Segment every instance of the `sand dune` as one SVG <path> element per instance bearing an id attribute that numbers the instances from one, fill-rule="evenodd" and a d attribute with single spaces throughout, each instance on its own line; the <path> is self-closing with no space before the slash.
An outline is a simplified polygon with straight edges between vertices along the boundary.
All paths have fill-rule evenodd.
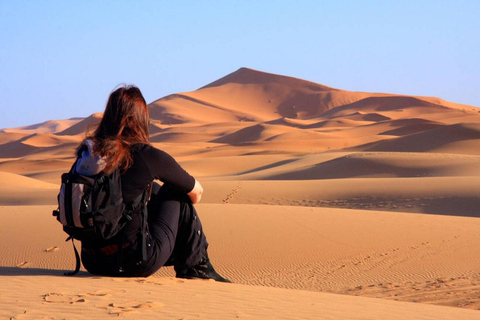
<path id="1" fill-rule="evenodd" d="M 219 109 L 228 114 L 236 115 L 241 120 L 269 121 L 281 116 L 307 118 L 313 117 L 338 105 L 358 100 L 363 94 L 344 91 L 337 94 L 340 90 L 331 88 L 303 80 L 289 77 L 274 75 L 246 68 L 241 68 L 235 72 L 198 90 L 186 94 L 171 96 L 152 102 L 152 116 L 160 120 L 167 115 L 169 120 L 173 116 L 177 119 L 175 123 L 182 123 L 188 121 L 196 121 L 196 113 L 192 116 L 185 112 L 180 115 L 177 111 L 182 109 L 188 105 L 190 110 L 198 110 L 210 106 L 211 112 L 218 116 Z M 206 119 L 204 112 L 200 119 Z M 176 111 L 171 111 L 174 107 Z"/>
<path id="2" fill-rule="evenodd" d="M 82 118 L 72 118 L 74 119 L 62 120 L 52 120 L 46 121 L 42 123 L 16 128 L 6 129 L 10 132 L 22 132 L 20 133 L 29 132 L 34 132 L 39 134 L 48 133 L 57 133 L 69 128 L 79 122 L 83 120 Z"/>
<path id="3" fill-rule="evenodd" d="M 480 165 L 478 158 L 461 155 L 439 154 L 409 153 L 387 153 L 373 152 L 371 153 L 356 153 L 338 157 L 329 161 L 320 162 L 315 164 L 305 163 L 299 164 L 295 168 L 293 165 L 283 168 L 277 166 L 277 173 L 272 172 L 265 175 L 264 179 L 303 180 L 353 178 L 363 177 L 367 178 L 378 177 L 384 178 L 389 177 L 424 177 L 447 176 L 475 176 L 480 175 Z"/>
<path id="4" fill-rule="evenodd" d="M 386 135 L 392 135 L 403 136 L 425 131 L 437 128 L 445 124 L 437 122 L 419 118 L 417 119 L 413 118 L 408 119 L 402 119 L 394 120 L 389 123 L 390 126 L 396 128 L 380 133 Z"/>
<path id="5" fill-rule="evenodd" d="M 0 269 L 1 285 L 0 318 L 23 319 L 69 318 L 76 319 L 122 316 L 137 319 L 234 319 L 480 319 L 480 193 L 480 114 L 478 108 L 445 101 L 440 98 L 346 91 L 300 79 L 242 68 L 195 91 L 173 94 L 154 101 L 149 106 L 152 120 L 150 130 L 152 144 L 168 152 L 202 183 L 206 192 L 197 208 L 210 244 L 210 256 L 218 271 L 233 280 L 234 284 L 175 279 L 172 268 L 165 268 L 149 278 L 118 279 L 91 276 L 83 270 L 78 277 L 64 277 L 61 273 L 74 267 L 73 248 L 50 211 L 55 210 L 61 172 L 69 171 L 77 145 L 99 122 L 101 113 L 82 118 L 49 121 L 24 127 L 0 130 L 0 213 L 4 218 L 0 228 Z"/>
<path id="6" fill-rule="evenodd" d="M 27 133 L 19 132 L 12 132 L 7 129 L 8 130 L 0 130 L 0 142 L 2 145 L 8 143 L 16 141 L 28 135 Z"/>
<path id="7" fill-rule="evenodd" d="M 13 174 L 4 172 L 0 172 L 0 179 L 2 183 L 0 187 L 0 203 L 4 206 L 27 205 L 33 205 L 52 204 L 52 196 L 56 192 L 57 194 L 59 189 L 58 185 L 51 184 L 34 179 L 25 177 L 21 175 Z"/>
<path id="8" fill-rule="evenodd" d="M 48 159 L 50 155 L 59 156 L 62 154 L 67 154 L 71 156 L 81 140 L 77 138 L 59 136 L 59 135 L 32 133 L 34 134 L 23 136 L 19 140 L 10 141 L 0 145 L 0 153 L 4 159 L 13 158 L 29 158 Z"/>
<path id="9" fill-rule="evenodd" d="M 451 153 L 474 154 L 480 154 L 480 151 L 475 146 L 480 138 L 480 123 L 460 123 L 423 131 L 393 140 L 379 142 L 366 150 L 379 151 L 416 152 L 440 152 Z M 456 146 L 460 143 L 460 147 Z"/>
<path id="10" fill-rule="evenodd" d="M 88 117 L 79 121 L 73 125 L 68 127 L 64 130 L 58 133 L 58 135 L 68 135 L 72 136 L 77 135 L 85 135 L 85 131 L 86 132 L 93 130 L 99 123 L 102 115 L 101 113 L 95 113 Z"/>

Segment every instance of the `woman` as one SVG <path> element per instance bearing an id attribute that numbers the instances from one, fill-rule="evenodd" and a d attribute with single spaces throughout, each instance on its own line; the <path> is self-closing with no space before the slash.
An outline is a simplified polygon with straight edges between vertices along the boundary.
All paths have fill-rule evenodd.
<path id="1" fill-rule="evenodd" d="M 190 175 L 168 154 L 149 145 L 149 112 L 145 101 L 139 89 L 134 86 L 123 86 L 112 92 L 108 100 L 103 117 L 95 133 L 82 143 L 77 151 L 78 158 L 76 169 L 79 173 L 93 175 L 102 171 L 109 173 L 119 168 L 121 173 L 123 200 L 127 205 L 131 203 L 150 186 L 155 178 L 162 181 L 163 185 L 154 184 L 153 192 L 148 207 L 147 259 L 140 264 L 137 258 L 140 247 L 140 234 L 142 219 L 140 214 L 133 216 L 122 236 L 129 240 L 123 249 L 118 251 L 119 235 L 106 242 L 98 243 L 82 243 L 82 261 L 85 268 L 93 274 L 131 276 L 149 276 L 165 265 L 173 265 L 177 277 L 211 279 L 224 282 L 230 282 L 215 271 L 208 258 L 207 249 L 208 244 L 200 221 L 193 205 L 200 201 L 203 189 L 200 183 Z M 117 273 L 119 254 L 122 265 L 122 274 Z"/>

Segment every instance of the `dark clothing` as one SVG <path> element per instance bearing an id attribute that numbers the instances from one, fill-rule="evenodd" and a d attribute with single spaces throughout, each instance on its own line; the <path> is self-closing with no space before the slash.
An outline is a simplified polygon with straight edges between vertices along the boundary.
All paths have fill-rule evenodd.
<path id="1" fill-rule="evenodd" d="M 172 189 L 164 186 L 160 190 L 152 199 L 149 205 L 149 217 L 148 222 L 153 246 L 152 251 L 154 255 L 151 260 L 155 261 L 153 269 L 157 270 L 163 265 L 173 265 L 176 271 L 186 268 L 195 266 L 199 262 L 201 258 L 205 257 L 208 244 L 198 215 L 188 196 Z"/>
<path id="2" fill-rule="evenodd" d="M 131 203 L 138 195 L 144 191 L 148 184 L 155 179 L 157 179 L 183 193 L 189 193 L 194 187 L 195 179 L 190 175 L 168 154 L 149 145 L 138 144 L 133 147 L 133 165 L 125 173 L 122 177 L 122 191 L 125 203 Z"/>
<path id="3" fill-rule="evenodd" d="M 141 259 L 141 244 L 139 231 L 141 224 L 141 214 L 132 215 L 133 220 L 129 222 L 125 235 L 119 235 L 107 242 L 95 245 L 95 250 L 86 246 L 82 246 L 82 261 L 84 266 L 90 273 L 114 276 L 149 276 L 165 265 L 173 265 L 176 270 L 192 267 L 205 257 L 208 244 L 204 235 L 202 226 L 194 207 L 186 193 L 190 192 L 194 188 L 195 179 L 186 172 L 171 156 L 164 152 L 147 145 L 135 145 L 133 153 L 134 164 L 122 177 L 122 191 L 125 203 L 129 203 L 145 190 L 155 178 L 165 183 L 160 189 L 153 193 L 148 206 L 148 217 L 147 260 L 143 263 L 138 263 Z M 125 237 L 123 250 L 118 250 L 118 244 L 123 242 L 119 237 Z M 124 272 L 118 274 L 119 255 Z M 99 247 L 108 249 L 97 250 Z"/>

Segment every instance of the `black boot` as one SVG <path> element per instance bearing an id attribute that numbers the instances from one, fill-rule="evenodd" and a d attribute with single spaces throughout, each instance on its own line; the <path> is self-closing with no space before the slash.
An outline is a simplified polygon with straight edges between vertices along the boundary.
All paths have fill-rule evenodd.
<path id="1" fill-rule="evenodd" d="M 179 271 L 177 271 L 176 276 L 177 278 L 198 279 L 212 279 L 216 281 L 223 282 L 231 283 L 231 281 L 221 276 L 216 272 L 209 259 L 208 254 L 203 258 L 199 262 L 196 266 L 190 268 Z"/>

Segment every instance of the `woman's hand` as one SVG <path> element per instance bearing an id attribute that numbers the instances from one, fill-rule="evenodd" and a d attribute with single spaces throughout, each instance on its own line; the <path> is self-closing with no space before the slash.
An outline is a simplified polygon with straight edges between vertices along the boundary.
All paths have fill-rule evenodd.
<path id="1" fill-rule="evenodd" d="M 203 188 L 200 183 L 196 180 L 195 179 L 195 184 L 193 189 L 187 194 L 191 200 L 192 204 L 196 204 L 196 203 L 200 202 L 202 196 L 203 190 Z"/>

